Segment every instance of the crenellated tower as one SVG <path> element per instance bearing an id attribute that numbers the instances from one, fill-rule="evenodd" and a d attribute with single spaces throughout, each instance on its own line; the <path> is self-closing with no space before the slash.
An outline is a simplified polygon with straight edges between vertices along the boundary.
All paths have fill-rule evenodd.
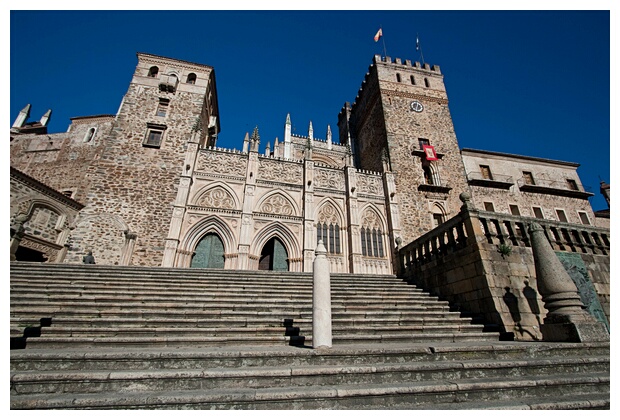
<path id="1" fill-rule="evenodd" d="M 362 169 L 381 172 L 386 171 L 393 173 L 400 207 L 400 220 L 402 240 L 406 243 L 416 238 L 457 213 L 460 207 L 459 194 L 468 189 L 461 157 L 448 105 L 448 98 L 439 66 L 433 66 L 376 55 L 367 73 L 354 103 L 351 107 L 349 121 L 345 121 L 345 114 L 349 112 L 348 107 L 344 107 L 339 116 L 340 137 L 351 136 L 357 164 Z M 424 145 L 433 146 L 436 156 L 425 155 Z"/>

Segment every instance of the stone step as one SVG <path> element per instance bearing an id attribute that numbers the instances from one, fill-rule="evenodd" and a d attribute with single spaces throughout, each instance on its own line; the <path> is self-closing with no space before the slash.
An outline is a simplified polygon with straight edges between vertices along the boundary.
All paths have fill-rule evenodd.
<path id="1" fill-rule="evenodd" d="M 282 326 L 265 327 L 261 326 L 249 326 L 235 327 L 231 326 L 215 327 L 198 326 L 190 328 L 184 327 L 132 327 L 120 325 L 116 327 L 42 327 L 41 334 L 45 338 L 58 337 L 164 337 L 176 336 L 180 337 L 189 336 L 224 337 L 243 335 L 251 335 L 259 337 L 288 335 L 286 327 Z M 368 336 L 375 335 L 396 334 L 403 335 L 407 334 L 468 332 L 479 333 L 481 327 L 474 325 L 463 325 L 455 324 L 449 325 L 395 326 L 341 326 L 336 324 L 331 328 L 336 339 L 342 335 L 363 335 Z M 309 328 L 300 331 L 298 335 L 311 334 L 311 325 Z"/>
<path id="2" fill-rule="evenodd" d="M 579 358 L 610 358 L 609 343 L 563 343 L 470 342 L 465 343 L 444 343 L 396 344 L 389 346 L 368 346 L 360 347 L 345 345 L 324 349 L 315 349 L 299 347 L 195 347 L 136 349 L 28 349 L 10 352 L 10 371 L 87 370 L 135 370 L 237 368 L 254 367 L 336 366 L 366 364 L 376 366 L 383 364 L 452 362 L 460 362 L 508 360 L 534 361 L 544 359 Z"/>
<path id="3" fill-rule="evenodd" d="M 340 384 L 336 386 L 303 386 L 254 389 L 250 388 L 201 390 L 168 390 L 164 392 L 114 392 L 91 394 L 64 393 L 56 395 L 11 395 L 11 409 L 103 409 L 107 408 L 122 409 L 180 409 L 184 408 L 203 409 L 287 409 L 291 410 L 324 409 L 362 409 L 383 408 L 405 404 L 422 408 L 457 401 L 463 403 L 504 401 L 527 398 L 536 398 L 541 402 L 571 394 L 605 395 L 609 393 L 609 375 L 573 373 L 568 375 L 549 375 L 508 378 L 495 378 L 453 379 L 426 381 L 411 381 L 382 384 Z"/>
<path id="4" fill-rule="evenodd" d="M 202 389 L 200 390 L 310 386 L 334 386 L 356 384 L 376 384 L 425 381 L 494 378 L 518 378 L 526 376 L 549 376 L 579 374 L 600 374 L 603 366 L 609 366 L 609 357 L 588 357 L 527 360 L 505 360 L 462 362 L 417 362 L 375 365 L 356 364 L 343 366 L 259 367 L 200 369 L 170 369 L 122 371 L 117 370 L 89 371 L 51 371 L 15 373 L 11 374 L 11 395 L 36 394 L 122 392 L 134 392 Z"/>

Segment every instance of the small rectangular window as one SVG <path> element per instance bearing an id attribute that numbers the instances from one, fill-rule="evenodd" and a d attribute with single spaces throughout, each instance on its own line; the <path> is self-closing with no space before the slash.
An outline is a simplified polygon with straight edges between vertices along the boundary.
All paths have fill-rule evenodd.
<path id="1" fill-rule="evenodd" d="M 542 208 L 538 207 L 533 207 L 534 216 L 537 218 L 542 219 L 544 219 Z"/>
<path id="2" fill-rule="evenodd" d="M 167 113 L 169 102 L 169 100 L 167 99 L 160 98 L 158 106 L 156 112 L 156 116 L 163 117 L 165 117 Z"/>
<path id="3" fill-rule="evenodd" d="M 484 179 L 492 180 L 493 179 L 491 174 L 490 167 L 487 165 L 479 165 L 482 177 Z"/>
<path id="4" fill-rule="evenodd" d="M 513 204 L 509 205 L 509 206 L 511 214 L 516 216 L 520 216 L 520 211 L 518 205 L 514 205 Z"/>
<path id="5" fill-rule="evenodd" d="M 484 205 L 485 211 L 494 212 L 494 207 L 493 203 L 489 202 L 484 202 Z"/>
<path id="6" fill-rule="evenodd" d="M 165 131 L 166 130 L 166 126 L 154 124 L 147 124 L 147 130 L 143 144 L 143 146 L 159 148 L 162 144 Z"/>
<path id="7" fill-rule="evenodd" d="M 578 186 L 575 180 L 571 179 L 566 179 L 567 183 L 568 189 L 575 191 L 578 191 Z"/>
<path id="8" fill-rule="evenodd" d="M 556 213 L 560 222 L 564 222 L 567 223 L 568 221 L 566 215 L 564 211 L 560 209 L 556 209 Z"/>
<path id="9" fill-rule="evenodd" d="M 531 185 L 535 185 L 533 176 L 531 172 L 524 171 L 523 174 L 523 179 L 525 183 L 526 184 Z"/>
<path id="10" fill-rule="evenodd" d="M 423 146 L 426 145 L 430 145 L 429 139 L 419 138 L 419 144 L 420 150 L 423 150 Z"/>
<path id="11" fill-rule="evenodd" d="M 590 222 L 588 217 L 586 213 L 584 212 L 578 212 L 580 219 L 582 224 L 586 225 L 590 225 Z"/>

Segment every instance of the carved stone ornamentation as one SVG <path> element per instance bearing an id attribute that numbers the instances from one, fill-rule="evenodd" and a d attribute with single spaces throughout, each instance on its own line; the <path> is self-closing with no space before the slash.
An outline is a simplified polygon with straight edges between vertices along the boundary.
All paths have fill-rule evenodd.
<path id="1" fill-rule="evenodd" d="M 382 187 L 380 179 L 376 177 L 368 176 L 359 176 L 357 184 L 358 186 L 358 191 L 361 193 L 365 193 L 375 195 L 381 195 Z"/>
<path id="2" fill-rule="evenodd" d="M 261 179 L 275 181 L 282 181 L 290 183 L 300 183 L 303 178 L 303 173 L 301 164 L 260 159 L 259 164 L 259 178 Z"/>
<path id="3" fill-rule="evenodd" d="M 375 228 L 380 228 L 382 224 L 380 219 L 376 212 L 370 209 L 367 209 L 364 213 L 362 217 L 362 221 L 361 225 L 364 227 Z"/>
<path id="4" fill-rule="evenodd" d="M 338 214 L 336 210 L 332 204 L 328 203 L 323 206 L 319 213 L 318 221 L 329 224 L 339 224 L 339 219 Z"/>
<path id="5" fill-rule="evenodd" d="M 228 209 L 234 209 L 235 203 L 233 198 L 228 191 L 221 187 L 214 187 L 201 195 L 197 201 L 197 205 L 205 207 Z"/>
<path id="6" fill-rule="evenodd" d="M 317 187 L 330 189 L 343 190 L 345 186 L 344 176 L 342 172 L 332 171 L 321 169 L 317 169 L 315 173 L 315 182 Z"/>
<path id="7" fill-rule="evenodd" d="M 213 173 L 244 177 L 245 178 L 247 162 L 243 155 L 233 155 L 222 153 L 203 151 L 199 155 L 196 167 L 197 171 L 208 171 Z"/>
<path id="8" fill-rule="evenodd" d="M 270 197 L 261 204 L 260 211 L 261 213 L 274 214 L 288 216 L 294 215 L 294 210 L 292 206 L 288 200 L 284 196 L 277 194 Z"/>

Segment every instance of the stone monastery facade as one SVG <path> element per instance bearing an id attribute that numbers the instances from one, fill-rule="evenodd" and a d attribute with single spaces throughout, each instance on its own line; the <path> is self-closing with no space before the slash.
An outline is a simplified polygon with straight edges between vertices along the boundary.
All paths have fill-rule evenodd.
<path id="1" fill-rule="evenodd" d="M 51 110 L 37 123 L 28 122 L 30 105 L 23 109 L 11 129 L 11 223 L 24 231 L 17 259 L 80 263 L 87 251 L 93 251 L 97 264 L 311 271 L 317 241 L 324 240 L 333 273 L 394 273 L 398 249 L 457 214 L 462 204 L 458 195 L 468 190 L 479 209 L 553 219 L 568 223 L 597 224 L 595 216 L 576 171 L 579 164 L 467 149 L 460 151 L 450 115 L 447 94 L 439 67 L 375 55 L 353 104 L 345 103 L 338 117 L 337 142 L 328 127 L 326 139 L 315 138 L 311 122 L 307 136 L 293 135 L 290 115 L 286 117 L 283 140 L 258 152 L 261 140 L 258 129 L 246 135 L 241 151 L 218 148 L 216 142 L 220 127 L 215 75 L 213 67 L 149 54 L 137 53 L 138 65 L 117 114 L 73 118 L 66 133 L 46 133 Z"/>

